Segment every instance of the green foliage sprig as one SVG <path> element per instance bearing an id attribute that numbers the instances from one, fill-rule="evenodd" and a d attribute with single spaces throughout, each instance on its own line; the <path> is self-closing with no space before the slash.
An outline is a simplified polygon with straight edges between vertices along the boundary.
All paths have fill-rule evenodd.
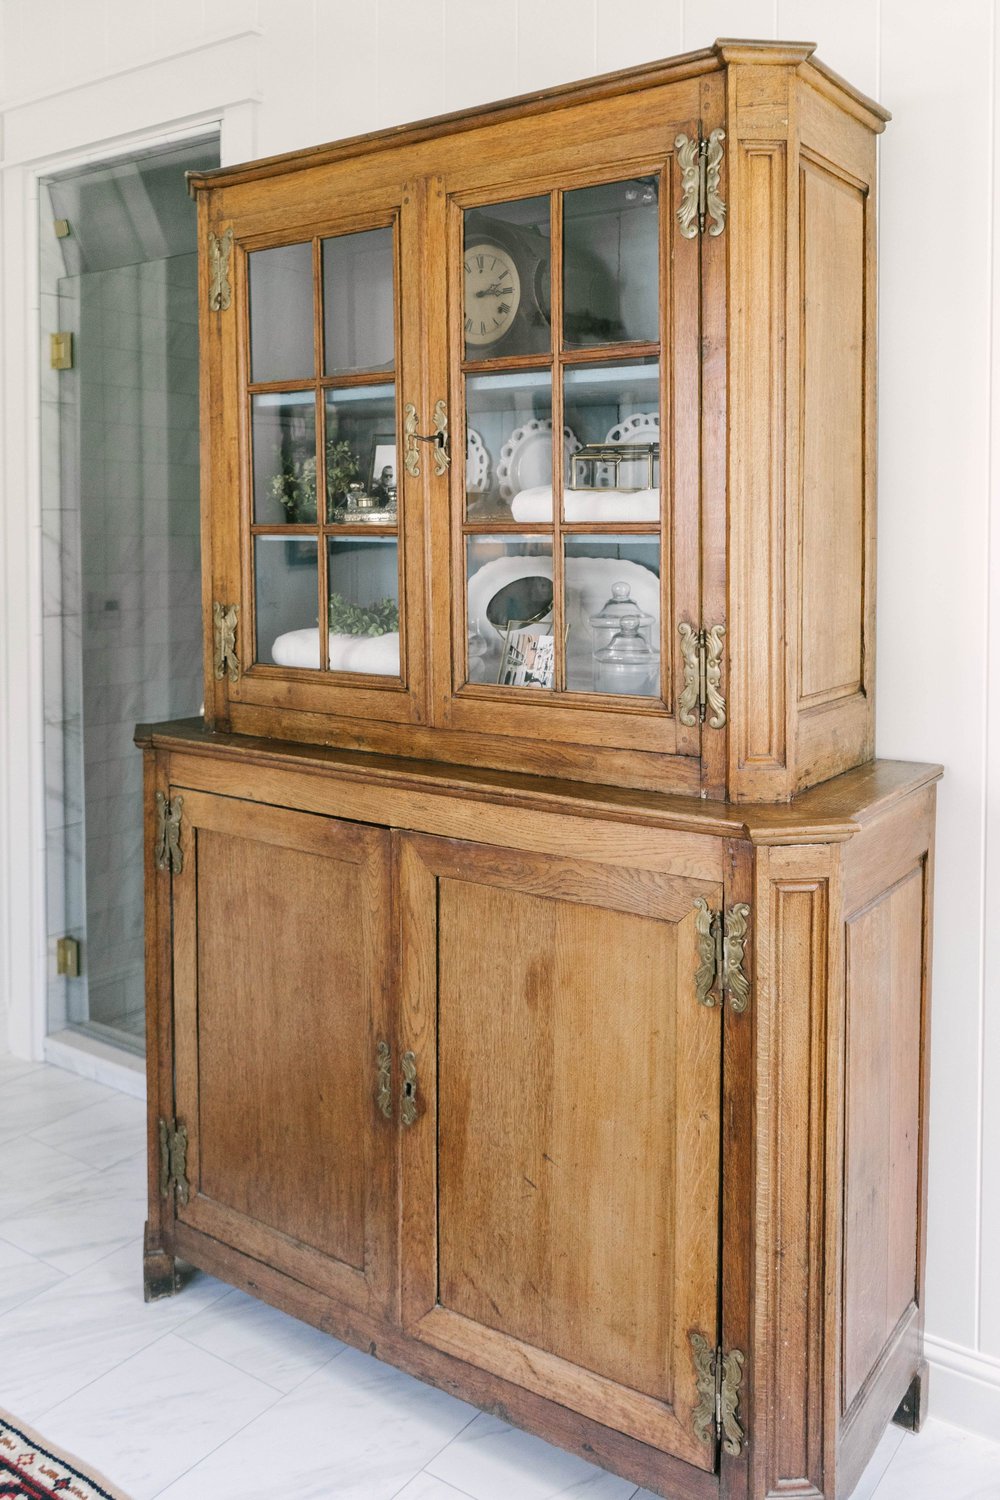
<path id="1" fill-rule="evenodd" d="M 397 602 L 388 596 L 367 606 L 362 606 L 351 603 L 338 593 L 331 593 L 329 601 L 329 628 L 331 632 L 356 636 L 381 636 L 399 630 L 399 610 Z"/>
<path id="2" fill-rule="evenodd" d="M 292 524 L 315 521 L 317 517 L 317 463 L 315 455 L 302 459 L 282 454 L 279 448 L 278 459 L 281 468 L 272 477 L 270 487 L 271 496 L 285 509 L 287 521 Z M 348 485 L 360 476 L 360 460 L 346 440 L 332 440 L 327 441 L 326 458 L 327 493 L 332 499 L 346 492 Z"/>

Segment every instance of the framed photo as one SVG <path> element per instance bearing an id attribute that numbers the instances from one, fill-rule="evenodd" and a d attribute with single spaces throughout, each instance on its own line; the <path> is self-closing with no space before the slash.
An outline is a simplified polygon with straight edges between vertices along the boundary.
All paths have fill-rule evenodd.
<path id="1" fill-rule="evenodd" d="M 508 626 L 498 678 L 498 685 L 534 687 L 551 689 L 554 681 L 554 635 L 530 630 L 517 630 Z"/>
<path id="2" fill-rule="evenodd" d="M 393 484 L 398 484 L 396 473 L 397 460 L 395 434 L 377 434 L 373 440 L 372 457 L 368 488 L 373 491 L 379 486 L 383 469 L 387 467 L 393 471 Z"/>

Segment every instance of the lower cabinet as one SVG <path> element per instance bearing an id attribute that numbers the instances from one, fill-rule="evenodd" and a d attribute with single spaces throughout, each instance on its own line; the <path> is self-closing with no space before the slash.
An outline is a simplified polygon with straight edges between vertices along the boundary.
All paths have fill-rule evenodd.
<path id="1" fill-rule="evenodd" d="M 147 745 L 150 1197 L 144 1276 L 150 1298 L 179 1290 L 175 1257 L 198 1265 L 661 1494 L 694 1500 L 847 1495 L 893 1412 L 919 1410 L 923 1231 L 923 1092 L 933 775 L 899 772 L 891 794 L 858 781 L 853 814 L 844 777 L 839 794 L 755 823 L 751 811 L 616 803 L 591 792 L 499 799 L 493 781 L 441 788 L 418 771 L 367 777 L 354 761 L 296 747 L 261 764 L 233 738 L 211 752 L 176 730 Z"/>

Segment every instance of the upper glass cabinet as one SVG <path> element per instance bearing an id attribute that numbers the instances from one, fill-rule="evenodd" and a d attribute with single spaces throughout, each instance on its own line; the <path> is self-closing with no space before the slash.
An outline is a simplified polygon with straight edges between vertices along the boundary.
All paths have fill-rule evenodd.
<path id="1" fill-rule="evenodd" d="M 458 684 L 572 697 L 630 698 L 646 710 L 662 698 L 663 578 L 671 563 L 664 514 L 661 442 L 665 397 L 661 368 L 665 316 L 661 291 L 661 174 L 652 173 L 536 196 L 463 208 L 462 312 L 465 463 L 462 532 L 466 608 Z"/>
<path id="2" fill-rule="evenodd" d="M 259 665 L 398 680 L 401 676 L 398 420 L 396 378 L 396 244 L 393 224 L 253 250 L 248 253 L 248 419 L 250 436 L 252 585 L 254 660 Z"/>

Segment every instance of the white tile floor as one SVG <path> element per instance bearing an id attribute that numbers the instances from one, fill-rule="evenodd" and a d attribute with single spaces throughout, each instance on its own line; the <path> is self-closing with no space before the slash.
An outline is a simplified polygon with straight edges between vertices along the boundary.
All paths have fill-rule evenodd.
<path id="1" fill-rule="evenodd" d="M 410 1378 L 200 1273 L 177 1297 L 147 1307 L 142 1301 L 140 1252 L 144 1212 L 143 1105 L 61 1070 L 0 1059 L 0 1405 L 103 1472 L 135 1500 L 431 1500 L 547 1500 L 558 1496 L 594 1500 L 652 1500 L 645 1492 Z M 859 1500 L 1000 1500 L 1000 1446 L 932 1420 L 918 1439 L 890 1428 L 854 1495 Z"/>

